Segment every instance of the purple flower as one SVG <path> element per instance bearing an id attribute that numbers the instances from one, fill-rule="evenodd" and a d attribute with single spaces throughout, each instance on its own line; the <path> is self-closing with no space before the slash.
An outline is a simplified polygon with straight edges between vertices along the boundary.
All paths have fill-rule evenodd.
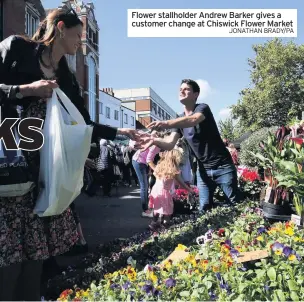
<path id="1" fill-rule="evenodd" d="M 231 292 L 231 288 L 230 287 L 226 282 L 222 281 L 221 283 L 220 281 L 220 288 L 226 290 L 229 295 Z"/>
<path id="2" fill-rule="evenodd" d="M 283 253 L 286 257 L 290 257 L 288 256 L 291 255 L 293 251 L 290 247 L 286 246 L 283 248 Z"/>
<path id="3" fill-rule="evenodd" d="M 260 227 L 257 229 L 258 233 L 258 234 L 262 234 L 262 233 L 266 232 L 266 228 L 264 227 Z"/>
<path id="4" fill-rule="evenodd" d="M 236 258 L 240 253 L 235 249 L 231 249 L 230 252 L 231 256 L 234 258 Z"/>
<path id="5" fill-rule="evenodd" d="M 225 244 L 229 245 L 231 248 L 232 245 L 231 240 L 227 240 L 229 239 L 225 240 Z"/>
<path id="6" fill-rule="evenodd" d="M 120 285 L 116 283 L 112 283 L 110 286 L 111 289 L 116 289 L 120 288 Z"/>
<path id="7" fill-rule="evenodd" d="M 221 274 L 217 272 L 218 273 L 215 273 L 216 278 L 220 281 L 222 280 Z"/>
<path id="8" fill-rule="evenodd" d="M 275 242 L 272 247 L 272 249 L 274 252 L 281 249 L 283 250 L 284 246 L 284 245 L 278 242 Z"/>
<path id="9" fill-rule="evenodd" d="M 213 290 L 211 293 L 211 291 L 208 293 L 211 301 L 215 301 L 217 298 L 217 297 L 214 292 Z"/>
<path id="10" fill-rule="evenodd" d="M 170 278 L 165 281 L 165 285 L 169 288 L 175 287 L 176 284 L 176 280 L 172 278 Z"/>
<path id="11" fill-rule="evenodd" d="M 266 285 L 264 287 L 265 291 L 269 291 L 270 287 Z"/>
<path id="12" fill-rule="evenodd" d="M 156 297 L 161 295 L 162 293 L 162 292 L 154 288 L 153 287 L 153 292 L 152 290 L 153 296 L 157 296 Z"/>
<path id="13" fill-rule="evenodd" d="M 241 267 L 239 267 L 238 270 L 241 271 L 247 271 L 247 268 L 243 266 Z"/>
<path id="14" fill-rule="evenodd" d="M 301 261 L 302 259 L 302 257 L 298 254 L 296 254 L 296 257 L 298 261 Z"/>
<path id="15" fill-rule="evenodd" d="M 146 292 L 147 294 L 152 292 L 153 288 L 154 287 L 150 284 L 145 284 L 142 288 L 142 290 Z"/>
<path id="16" fill-rule="evenodd" d="M 131 285 L 132 284 L 128 281 L 126 282 L 122 285 L 122 287 L 124 290 L 128 289 Z"/>

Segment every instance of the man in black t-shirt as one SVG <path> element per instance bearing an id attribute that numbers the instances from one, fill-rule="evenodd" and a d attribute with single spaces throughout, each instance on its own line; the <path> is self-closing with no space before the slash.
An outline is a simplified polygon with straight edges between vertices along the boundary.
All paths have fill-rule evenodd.
<path id="1" fill-rule="evenodd" d="M 214 118 L 209 106 L 206 104 L 200 104 L 196 103 L 200 92 L 199 86 L 194 80 L 186 79 L 182 81 L 180 88 L 180 101 L 184 106 L 184 112 L 176 119 L 165 121 L 157 121 L 150 123 L 147 127 L 150 129 L 172 129 L 171 135 L 162 139 L 149 137 L 143 138 L 141 148 L 145 149 L 153 145 L 165 150 L 172 150 L 178 139 L 183 136 L 188 143 L 198 161 L 197 180 L 200 198 L 200 210 L 204 211 L 208 209 L 212 206 L 214 192 L 217 186 L 221 187 L 227 199 L 233 204 L 238 201 L 237 172 L 232 160 L 230 153 L 223 143 Z"/>

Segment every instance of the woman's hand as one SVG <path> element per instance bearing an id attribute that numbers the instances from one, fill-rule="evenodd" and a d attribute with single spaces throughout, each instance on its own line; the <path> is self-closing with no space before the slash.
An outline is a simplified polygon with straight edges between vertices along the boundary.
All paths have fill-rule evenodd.
<path id="1" fill-rule="evenodd" d="M 20 93 L 25 97 L 29 97 L 31 96 L 43 98 L 48 98 L 52 97 L 53 91 L 54 88 L 58 88 L 59 87 L 56 81 L 54 79 L 53 81 L 47 80 L 41 80 L 25 85 L 20 85 Z"/>
<path id="2" fill-rule="evenodd" d="M 95 169 L 95 165 L 94 161 L 88 158 L 87 159 L 85 163 L 85 165 L 87 168 L 94 169 Z"/>

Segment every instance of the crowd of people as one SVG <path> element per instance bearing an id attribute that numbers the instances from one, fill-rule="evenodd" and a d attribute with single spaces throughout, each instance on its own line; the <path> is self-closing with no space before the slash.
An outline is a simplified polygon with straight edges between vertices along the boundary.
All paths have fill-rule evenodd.
<path id="1" fill-rule="evenodd" d="M 132 165 L 132 158 L 135 152 L 134 149 L 124 144 L 102 139 L 101 139 L 96 143 L 92 144 L 91 151 L 86 163 L 84 177 L 84 186 L 83 191 L 90 196 L 96 195 L 99 188 L 102 188 L 103 196 L 110 197 L 112 196 L 112 191 L 113 187 L 117 187 L 118 185 L 122 185 L 132 187 L 133 185 L 138 186 L 138 180 L 133 166 Z"/>

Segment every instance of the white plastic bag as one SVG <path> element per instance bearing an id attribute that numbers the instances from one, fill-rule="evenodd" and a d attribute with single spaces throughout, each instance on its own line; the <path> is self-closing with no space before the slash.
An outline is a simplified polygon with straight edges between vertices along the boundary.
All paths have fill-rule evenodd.
<path id="1" fill-rule="evenodd" d="M 39 215 L 40 217 L 58 215 L 65 211 L 77 196 L 80 194 L 83 184 L 84 165 L 90 150 L 92 132 L 93 127 L 86 124 L 82 116 L 78 110 L 65 94 L 59 88 L 55 88 L 52 97 L 49 101 L 48 99 L 46 117 L 43 130 L 44 138 L 44 144 L 40 151 L 40 170 L 39 181 L 42 186 L 34 209 L 34 213 Z M 66 111 L 59 102 L 57 94 L 69 113 L 66 115 Z"/>

